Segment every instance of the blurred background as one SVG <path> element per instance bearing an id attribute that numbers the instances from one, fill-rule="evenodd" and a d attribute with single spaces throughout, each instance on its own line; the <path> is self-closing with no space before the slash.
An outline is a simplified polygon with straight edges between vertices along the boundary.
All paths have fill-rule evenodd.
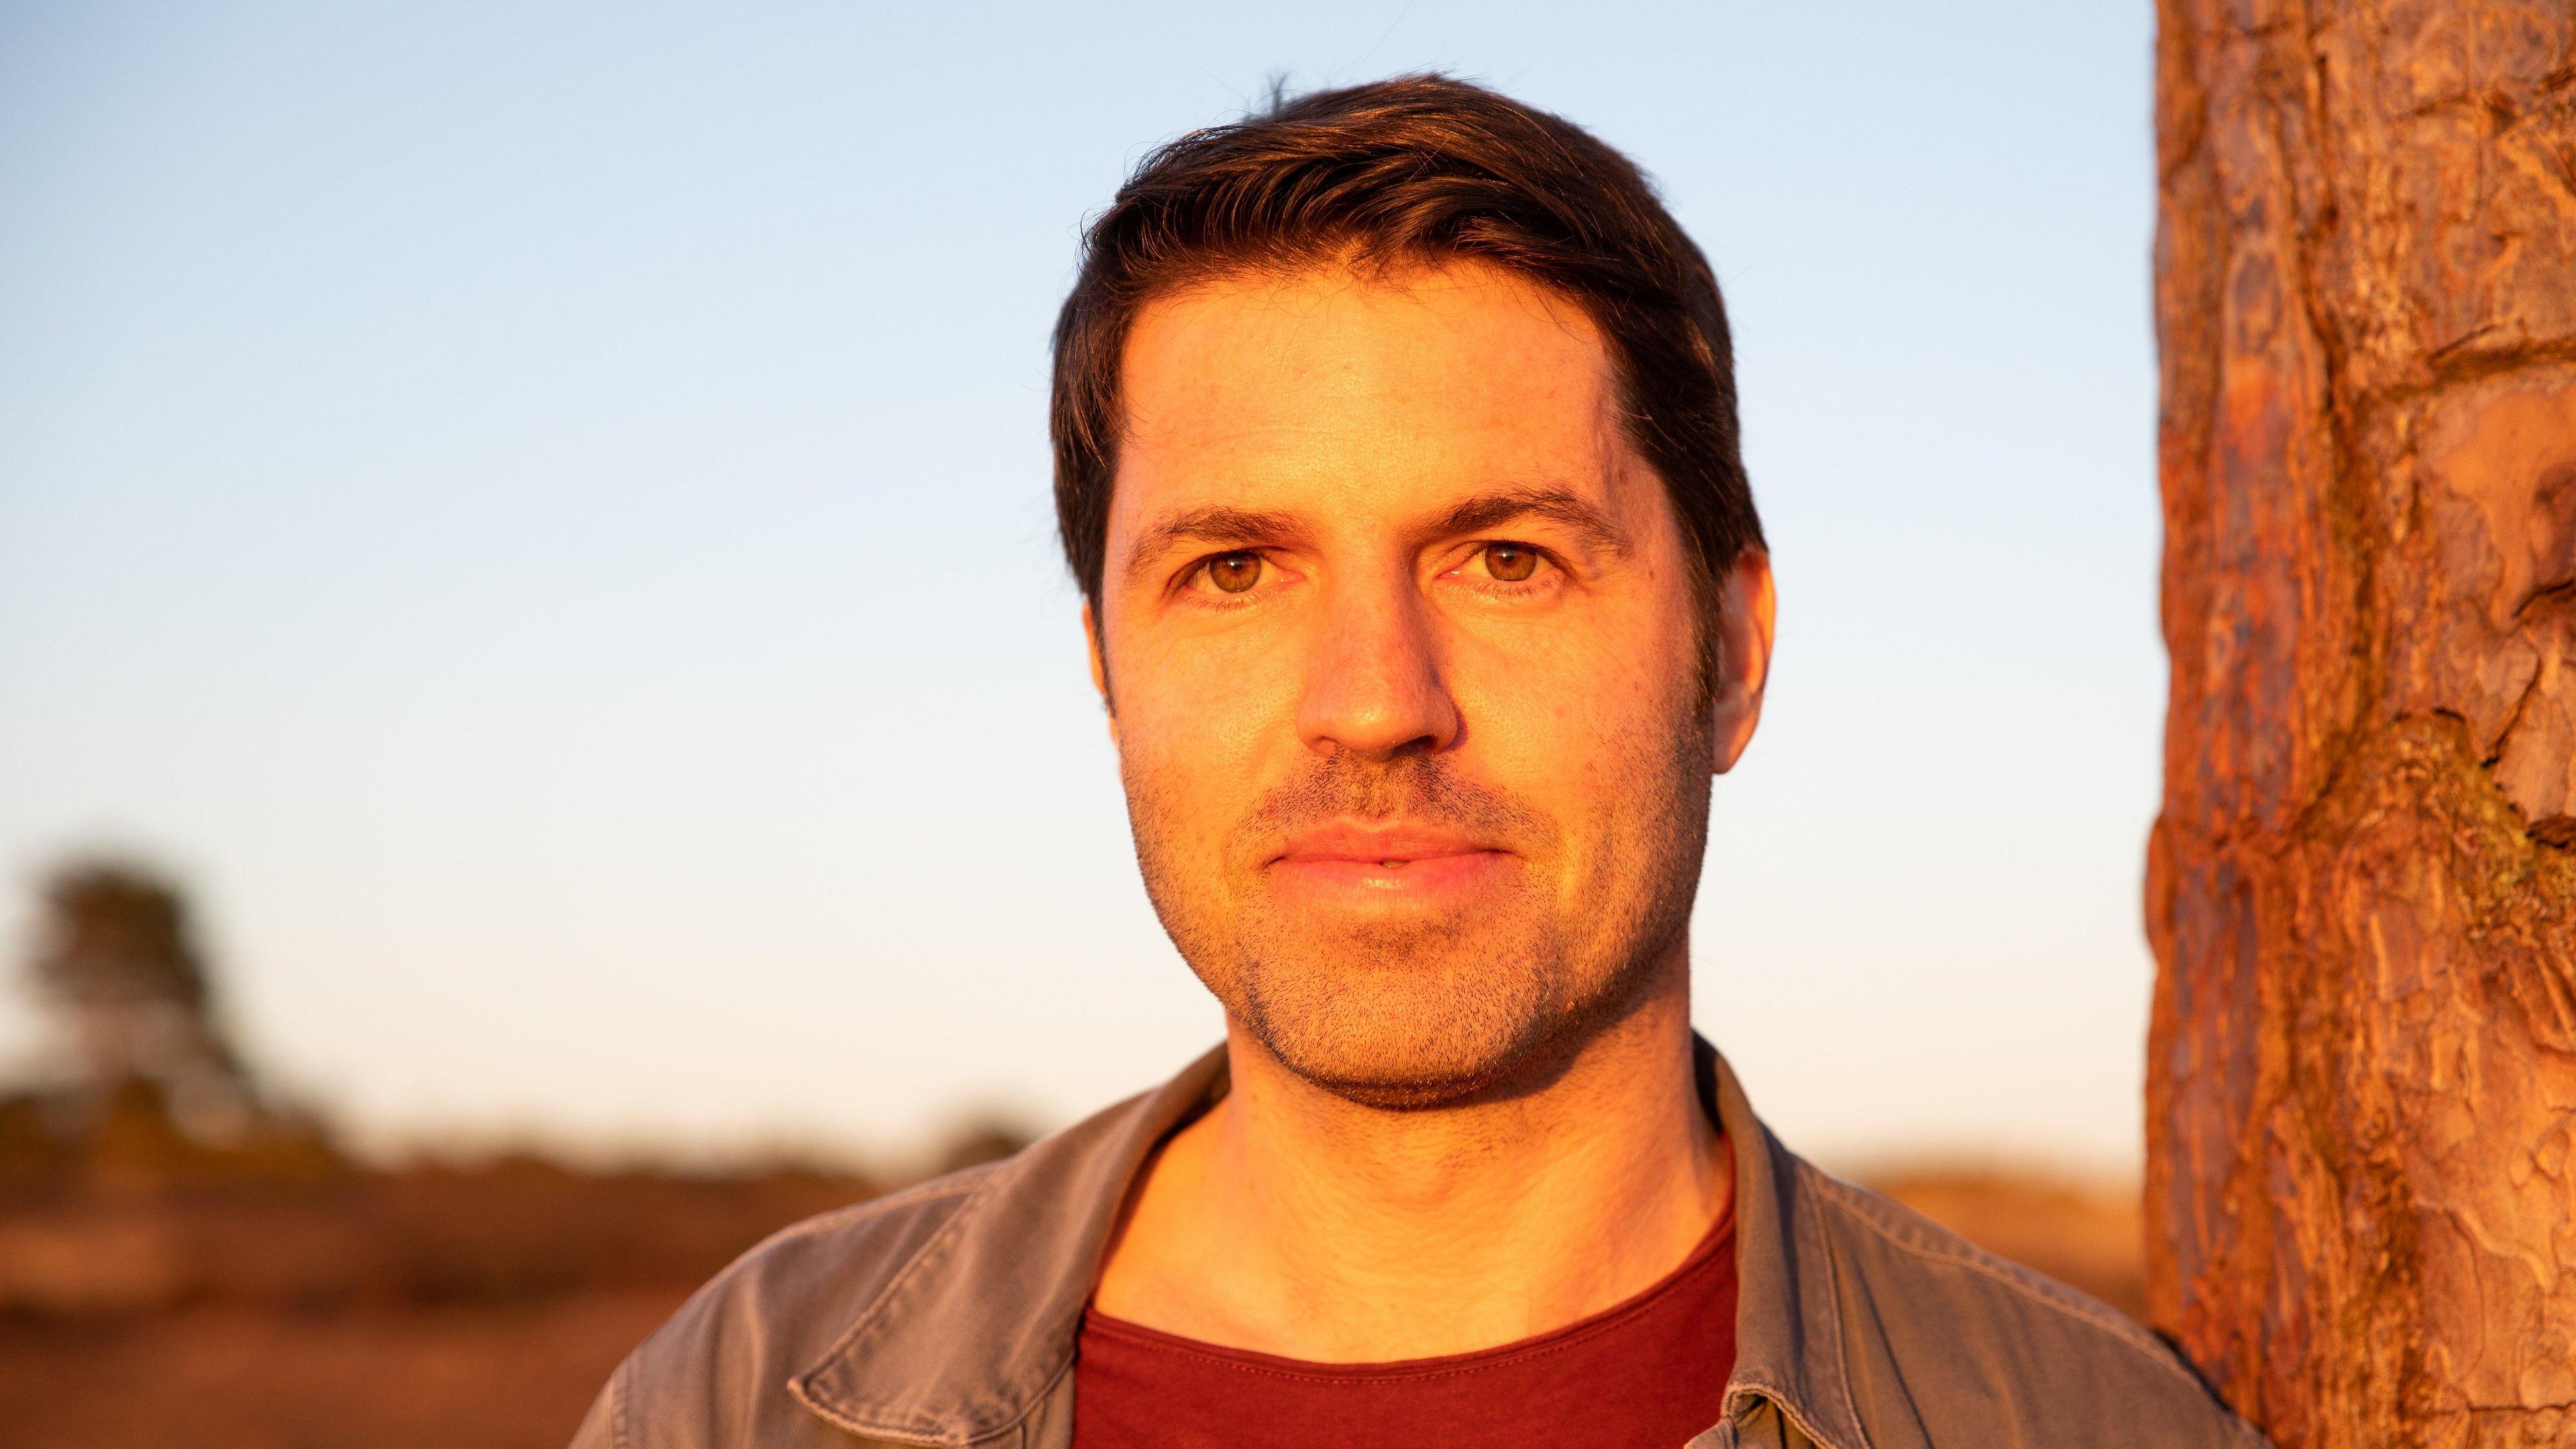
<path id="1" fill-rule="evenodd" d="M 2134 1310 L 2141 1056 L 2150 972 L 2136 901 L 2159 747 L 2148 7 L 2043 3 L 1122 5 L 1118 7 L 126 4 L 0 2 L 0 953 L 0 1438 L 11 1444 L 560 1443 L 606 1369 L 702 1275 L 788 1219 L 999 1150 L 1159 1080 L 1218 1037 L 1218 1015 L 1164 940 L 1142 893 L 1047 502 L 1046 339 L 1085 218 L 1153 144 L 1292 90 L 1441 68 L 1562 112 L 1638 158 L 1715 264 L 1736 326 L 1747 456 L 1782 581 L 1781 646 L 1763 736 L 1718 793 L 1695 931 L 1699 1019 L 1790 1143 Z"/>

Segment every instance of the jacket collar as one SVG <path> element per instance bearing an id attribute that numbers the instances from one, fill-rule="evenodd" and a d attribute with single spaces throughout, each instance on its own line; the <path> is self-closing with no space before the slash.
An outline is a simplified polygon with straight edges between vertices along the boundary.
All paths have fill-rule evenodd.
<path id="1" fill-rule="evenodd" d="M 1732 1424 L 1766 1398 L 1822 1449 L 1862 1449 L 1867 1443 L 1849 1385 L 1833 1259 L 1806 1174 L 1813 1170 L 1781 1144 L 1755 1115 L 1732 1068 L 1705 1038 L 1694 1040 L 1699 1090 L 1733 1149 L 1738 1288 L 1737 1356 L 1725 1396 L 1725 1417 Z"/>
<path id="2" fill-rule="evenodd" d="M 1036 1409 L 1070 1368 L 1081 1321 L 1105 1246 L 1128 1192 L 1147 1158 L 1172 1131 L 1223 1096 L 1230 1082 L 1221 1045 L 1163 1085 L 1050 1137 L 988 1170 L 820 1360 L 790 1383 L 792 1393 L 823 1418 L 859 1434 L 959 1447 L 997 1436 Z"/>
<path id="3" fill-rule="evenodd" d="M 1132 1183 L 1161 1140 L 1223 1096 L 1230 1082 L 1221 1046 L 1155 1090 L 1104 1111 L 989 1170 L 819 1360 L 791 1382 L 791 1391 L 818 1415 L 848 1430 L 933 1445 L 964 1446 L 1002 1434 L 1039 1407 L 1068 1371 L 1102 1253 Z M 1724 1401 L 1731 1422 L 1765 1399 L 1825 1449 L 1855 1449 L 1865 1443 L 1845 1374 L 1833 1266 L 1800 1163 L 1758 1121 L 1729 1066 L 1701 1039 L 1696 1049 L 1698 1088 L 1734 1150 L 1739 1295 L 1737 1360 Z"/>

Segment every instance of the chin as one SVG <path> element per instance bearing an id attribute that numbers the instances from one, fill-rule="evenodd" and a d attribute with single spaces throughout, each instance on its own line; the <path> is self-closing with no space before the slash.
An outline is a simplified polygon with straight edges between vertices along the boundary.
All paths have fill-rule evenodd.
<path id="1" fill-rule="evenodd" d="M 1244 1028 L 1290 1071 L 1323 1090 L 1367 1106 L 1420 1110 L 1490 1096 L 1551 1073 L 1566 1051 L 1568 1031 L 1598 1013 L 1585 1009 L 1599 992 L 1581 990 L 1560 954 L 1492 953 L 1447 933 L 1398 943 L 1382 939 L 1247 961 L 1225 1004 Z"/>

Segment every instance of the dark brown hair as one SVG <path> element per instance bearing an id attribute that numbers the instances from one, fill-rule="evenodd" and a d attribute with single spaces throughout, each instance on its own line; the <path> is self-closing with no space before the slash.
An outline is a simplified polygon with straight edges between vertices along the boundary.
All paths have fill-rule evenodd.
<path id="1" fill-rule="evenodd" d="M 1055 329 L 1051 421 L 1059 531 L 1071 570 L 1095 611 L 1100 606 L 1108 513 L 1123 423 L 1120 390 L 1124 343 L 1139 309 L 1158 296 L 1229 270 L 1294 268 L 1329 262 L 1384 268 L 1471 258 L 1543 283 L 1580 305 L 1603 334 L 1616 370 L 1631 443 L 1661 477 L 1690 539 L 1704 610 L 1714 608 L 1716 578 L 1762 536 L 1740 458 L 1729 332 L 1713 271 L 1630 160 L 1575 125 L 1481 87 L 1439 75 L 1415 75 L 1285 99 L 1242 121 L 1192 132 L 1152 152 L 1086 230 L 1079 273 Z"/>

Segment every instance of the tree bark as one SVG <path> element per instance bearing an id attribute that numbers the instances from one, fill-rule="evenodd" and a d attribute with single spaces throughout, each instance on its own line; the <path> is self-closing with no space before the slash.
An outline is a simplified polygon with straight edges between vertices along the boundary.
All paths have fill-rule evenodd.
<path id="1" fill-rule="evenodd" d="M 2162 352 L 2163 624 L 2172 666 L 2163 808 L 2149 848 L 2147 919 L 2158 971 L 2148 1076 L 2150 1311 L 2231 1402 L 2287 1446 L 2576 1444 L 2576 803 L 2576 0 L 2159 0 L 2157 315 Z"/>

